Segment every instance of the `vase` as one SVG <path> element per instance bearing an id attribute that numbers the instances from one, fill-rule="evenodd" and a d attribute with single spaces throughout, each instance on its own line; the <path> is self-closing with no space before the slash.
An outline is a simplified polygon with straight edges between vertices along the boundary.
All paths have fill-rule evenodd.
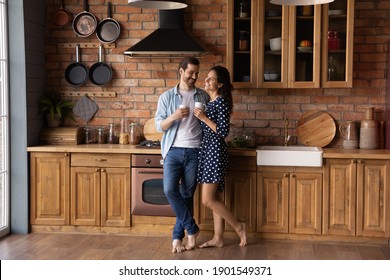
<path id="1" fill-rule="evenodd" d="M 58 114 L 54 114 L 54 118 L 51 118 L 50 114 L 46 114 L 46 119 L 48 127 L 52 128 L 59 127 L 61 123 L 61 119 Z"/>
<path id="2" fill-rule="evenodd" d="M 378 147 L 378 122 L 374 120 L 374 107 L 369 107 L 368 109 L 367 107 L 365 114 L 365 118 L 361 123 L 360 130 L 360 134 L 359 145 L 360 149 L 377 149 Z"/>

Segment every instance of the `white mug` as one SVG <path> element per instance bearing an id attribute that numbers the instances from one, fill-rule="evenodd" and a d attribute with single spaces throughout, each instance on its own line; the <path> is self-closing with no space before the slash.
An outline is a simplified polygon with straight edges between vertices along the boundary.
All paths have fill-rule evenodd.
<path id="1" fill-rule="evenodd" d="M 195 107 L 198 108 L 200 108 L 203 112 L 205 109 L 205 104 L 201 102 L 195 102 Z"/>

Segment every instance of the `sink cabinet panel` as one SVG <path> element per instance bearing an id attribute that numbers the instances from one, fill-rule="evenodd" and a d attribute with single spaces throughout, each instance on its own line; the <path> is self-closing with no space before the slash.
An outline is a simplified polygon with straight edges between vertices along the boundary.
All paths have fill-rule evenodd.
<path id="1" fill-rule="evenodd" d="M 324 202 L 323 233 L 329 235 L 342 235 L 372 237 L 390 237 L 390 209 L 389 205 L 390 201 L 388 177 L 390 173 L 390 160 L 356 159 L 326 159 L 324 169 Z"/>
<path id="2" fill-rule="evenodd" d="M 310 168 L 306 169 L 293 168 L 291 172 L 291 168 L 279 168 L 280 172 L 276 171 L 273 167 L 259 167 L 260 172 L 258 172 L 257 179 L 257 232 L 263 232 L 284 233 L 307 234 L 321 234 L 321 220 L 322 182 L 322 173 L 315 169 L 310 172 Z"/>

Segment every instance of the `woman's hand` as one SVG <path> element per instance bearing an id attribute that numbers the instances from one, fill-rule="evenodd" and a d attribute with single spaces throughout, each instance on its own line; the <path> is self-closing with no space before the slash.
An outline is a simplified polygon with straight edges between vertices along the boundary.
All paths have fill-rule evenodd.
<path id="1" fill-rule="evenodd" d="M 206 117 L 206 115 L 204 111 L 202 109 L 195 107 L 194 110 L 194 114 L 199 120 L 204 121 Z"/>

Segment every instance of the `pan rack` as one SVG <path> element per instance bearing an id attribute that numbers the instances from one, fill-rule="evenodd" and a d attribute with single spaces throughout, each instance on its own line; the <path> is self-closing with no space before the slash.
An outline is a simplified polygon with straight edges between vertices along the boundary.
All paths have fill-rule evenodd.
<path id="1" fill-rule="evenodd" d="M 60 92 L 61 96 L 66 97 L 81 97 L 85 95 L 86 95 L 89 97 L 93 97 L 97 98 L 98 97 L 102 97 L 109 98 L 116 97 L 116 92 L 75 92 L 68 91 L 64 92 Z"/>
<path id="2" fill-rule="evenodd" d="M 76 48 L 76 47 L 78 44 L 80 48 L 99 48 L 100 44 L 101 45 L 106 49 L 112 49 L 116 47 L 116 44 L 114 43 L 103 43 L 97 42 L 95 43 L 60 43 L 58 44 L 58 48 Z"/>

